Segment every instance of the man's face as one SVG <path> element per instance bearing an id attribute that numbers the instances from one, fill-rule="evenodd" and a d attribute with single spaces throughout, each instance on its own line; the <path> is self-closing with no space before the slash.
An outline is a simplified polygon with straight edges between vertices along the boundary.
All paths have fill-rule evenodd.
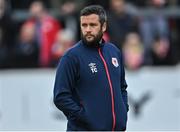
<path id="1" fill-rule="evenodd" d="M 99 16 L 95 14 L 90 14 L 92 15 L 82 16 L 81 15 L 80 20 L 81 26 L 80 24 L 81 30 L 82 40 L 83 40 L 89 45 L 96 44 L 102 39 L 103 33 L 106 29 L 106 25 L 105 22 L 102 26 L 99 20 Z"/>
<path id="2" fill-rule="evenodd" d="M 37 1 L 33 2 L 30 6 L 30 10 L 29 8 L 31 16 L 36 18 L 40 18 L 40 17 L 44 10 L 43 4 L 40 2 L 35 2 Z"/>

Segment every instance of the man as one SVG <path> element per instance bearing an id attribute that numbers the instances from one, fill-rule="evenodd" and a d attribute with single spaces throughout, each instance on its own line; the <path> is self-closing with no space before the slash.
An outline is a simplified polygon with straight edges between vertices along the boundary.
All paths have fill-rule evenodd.
<path id="1" fill-rule="evenodd" d="M 99 131 L 106 130 L 112 131 L 121 130 L 125 130 L 126 128 L 128 106 L 127 101 L 127 90 L 126 92 L 127 85 L 125 80 L 125 76 L 121 53 L 113 44 L 105 42 L 102 38 L 103 34 L 106 29 L 107 19 L 106 14 L 104 10 L 101 6 L 96 5 L 92 5 L 84 8 L 81 12 L 80 19 L 80 23 L 82 38 L 77 44 L 65 53 L 63 57 L 62 57 L 58 66 L 54 89 L 54 102 L 58 109 L 62 111 L 66 116 L 68 120 L 67 129 L 68 131 L 72 131 L 76 130 L 81 131 L 95 130 Z"/>
<path id="2" fill-rule="evenodd" d="M 111 42 L 115 44 L 120 49 L 122 49 L 124 45 L 125 41 L 125 39 L 129 34 L 134 33 L 138 33 L 138 26 L 137 19 L 130 11 L 128 7 L 127 1 L 125 0 L 110 0 L 109 5 L 110 5 L 110 9 L 108 13 L 108 20 L 109 18 L 108 25 L 108 31 L 110 38 Z"/>
<path id="3" fill-rule="evenodd" d="M 51 66 L 52 58 L 52 51 L 51 53 L 52 45 L 54 44 L 57 33 L 61 30 L 61 25 L 54 17 L 50 15 L 43 2 L 44 1 L 36 0 L 32 2 L 29 9 L 29 12 L 31 16 L 22 26 L 21 32 L 20 35 L 20 47 L 22 51 L 26 53 L 27 49 L 28 46 L 29 48 L 29 52 L 32 52 L 34 48 L 35 50 L 34 55 L 31 57 L 36 59 L 37 54 L 36 49 L 38 49 L 38 65 L 41 67 L 47 67 Z"/>

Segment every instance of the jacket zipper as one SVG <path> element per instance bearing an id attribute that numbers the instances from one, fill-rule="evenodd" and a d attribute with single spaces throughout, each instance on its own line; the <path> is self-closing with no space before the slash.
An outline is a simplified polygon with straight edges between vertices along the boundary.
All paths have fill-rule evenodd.
<path id="1" fill-rule="evenodd" d="M 98 48 L 98 52 L 100 56 L 101 60 L 102 59 L 105 69 L 108 80 L 110 87 L 111 98 L 112 108 L 112 112 L 113 122 L 112 131 L 114 131 L 116 123 L 116 117 L 114 107 L 114 97 L 112 85 L 112 81 L 111 81 L 109 72 L 106 61 L 105 60 L 101 52 L 100 48 Z"/>

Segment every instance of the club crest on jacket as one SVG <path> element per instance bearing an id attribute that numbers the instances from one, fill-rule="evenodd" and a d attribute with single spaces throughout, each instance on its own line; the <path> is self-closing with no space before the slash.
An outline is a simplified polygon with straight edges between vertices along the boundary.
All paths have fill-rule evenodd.
<path id="1" fill-rule="evenodd" d="M 119 65 L 117 59 L 117 58 L 112 57 L 112 64 L 116 67 L 120 66 Z"/>

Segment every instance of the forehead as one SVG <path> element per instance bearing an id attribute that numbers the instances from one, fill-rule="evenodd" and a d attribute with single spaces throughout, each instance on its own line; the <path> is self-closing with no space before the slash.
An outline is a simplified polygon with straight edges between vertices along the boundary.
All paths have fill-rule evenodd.
<path id="1" fill-rule="evenodd" d="M 92 15 L 82 16 L 80 18 L 81 23 L 90 22 L 99 22 L 99 16 L 95 14 L 90 14 Z"/>

